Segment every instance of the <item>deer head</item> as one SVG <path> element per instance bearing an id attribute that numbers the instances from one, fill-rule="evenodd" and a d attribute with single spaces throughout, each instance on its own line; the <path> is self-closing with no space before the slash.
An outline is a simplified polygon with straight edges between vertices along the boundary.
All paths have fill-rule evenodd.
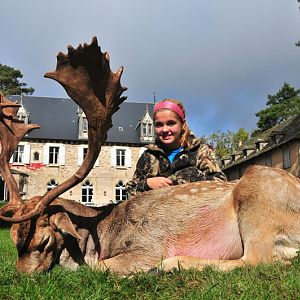
<path id="1" fill-rule="evenodd" d="M 64 224 L 63 230 L 79 239 L 75 229 L 71 226 L 65 213 L 61 210 L 58 219 L 49 213 L 49 206 L 57 197 L 83 180 L 91 170 L 107 137 L 107 132 L 112 125 L 112 114 L 118 110 L 120 104 L 127 98 L 120 96 L 127 88 L 121 86 L 120 81 L 123 70 L 123 66 L 115 73 L 111 72 L 108 53 L 102 53 L 95 36 L 90 44 L 79 45 L 76 49 L 68 45 L 68 54 L 58 53 L 57 58 L 57 66 L 55 71 L 46 73 L 45 77 L 53 79 L 60 83 L 64 88 L 69 96 L 83 109 L 88 121 L 88 152 L 81 166 L 74 175 L 44 195 L 35 197 L 23 202 L 18 191 L 18 186 L 12 175 L 9 165 L 10 157 L 25 134 L 40 126 L 32 124 L 28 125 L 20 122 L 16 117 L 20 104 L 11 102 L 1 95 L 0 110 L 0 139 L 1 143 L 0 162 L 0 172 L 8 187 L 9 193 L 9 202 L 0 209 L 0 218 L 5 221 L 18 224 L 12 226 L 12 237 L 16 244 L 19 254 L 19 265 L 22 256 L 27 255 L 29 247 L 33 251 L 39 251 L 46 248 L 44 260 L 50 263 L 54 258 L 51 249 L 59 237 L 52 229 L 59 224 Z M 44 228 L 37 232 L 37 228 Z M 8 211 L 12 216 L 8 217 Z"/>

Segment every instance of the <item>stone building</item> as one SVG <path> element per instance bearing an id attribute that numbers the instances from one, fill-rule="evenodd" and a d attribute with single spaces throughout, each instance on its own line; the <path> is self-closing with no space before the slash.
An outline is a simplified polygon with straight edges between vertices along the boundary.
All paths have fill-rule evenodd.
<path id="1" fill-rule="evenodd" d="M 37 124 L 42 128 L 30 132 L 20 143 L 11 158 L 12 171 L 19 185 L 20 193 L 24 199 L 43 194 L 48 190 L 58 185 L 73 175 L 80 166 L 87 151 L 87 132 L 88 126 L 86 118 L 81 109 L 70 99 L 23 96 L 8 96 L 9 101 L 17 101 L 23 105 L 19 110 L 18 117 L 25 122 Z M 154 103 L 143 103 L 125 102 L 114 115 L 112 120 L 113 126 L 108 132 L 107 140 L 101 151 L 92 171 L 82 183 L 65 192 L 61 197 L 78 201 L 91 206 L 97 206 L 126 199 L 125 184 L 132 177 L 137 160 L 144 150 L 144 146 L 153 141 L 154 135 L 152 117 Z M 7 200 L 7 190 L 4 182 L 0 180 L 0 196 L 2 200 Z"/>
<path id="2" fill-rule="evenodd" d="M 300 114 L 283 122 L 263 132 L 243 145 L 228 157 L 222 158 L 222 169 L 229 180 L 239 179 L 244 173 L 248 166 L 255 164 L 268 166 L 283 169 L 300 178 Z"/>

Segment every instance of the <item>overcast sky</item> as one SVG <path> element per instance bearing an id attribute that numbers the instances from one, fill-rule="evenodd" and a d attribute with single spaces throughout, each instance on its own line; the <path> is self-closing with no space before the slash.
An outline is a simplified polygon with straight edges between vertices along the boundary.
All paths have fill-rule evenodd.
<path id="1" fill-rule="evenodd" d="M 66 53 L 69 44 L 75 47 L 80 43 L 91 42 L 92 37 L 96 36 L 103 51 L 110 53 L 112 71 L 116 71 L 122 64 L 125 68 L 121 84 L 128 87 L 128 101 L 141 102 L 153 102 L 153 91 L 157 100 L 170 97 L 182 100 L 186 108 L 190 127 L 199 136 L 208 135 L 217 130 L 225 131 L 230 130 L 236 131 L 241 127 L 251 130 L 255 128 L 257 120 L 255 113 L 265 107 L 268 94 L 275 94 L 286 82 L 300 89 L 300 49 L 294 45 L 300 38 L 300 15 L 297 0 L 214 0 L 126 0 L 42 0 L 1 0 L 0 33 L 1 40 L 0 55 L 0 62 L 20 70 L 24 74 L 23 81 L 36 89 L 34 95 L 49 97 L 66 97 L 65 91 L 56 82 L 43 78 L 45 72 L 54 70 L 56 66 L 56 54 L 60 51 Z"/>

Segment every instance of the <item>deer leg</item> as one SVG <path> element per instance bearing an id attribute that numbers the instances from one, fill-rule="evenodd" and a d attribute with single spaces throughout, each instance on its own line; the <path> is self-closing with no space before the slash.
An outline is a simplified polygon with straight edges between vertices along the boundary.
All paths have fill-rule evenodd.
<path id="1" fill-rule="evenodd" d="M 148 270 L 155 265 L 155 260 L 148 260 L 141 254 L 137 252 L 129 252 L 125 253 L 122 253 L 114 257 L 97 262 L 96 268 L 102 271 L 109 270 L 109 271 L 123 275 L 129 275 L 133 273 L 141 271 L 144 272 Z"/>
<path id="2" fill-rule="evenodd" d="M 254 266 L 260 263 L 272 261 L 272 255 L 269 255 L 271 249 L 265 249 L 261 252 L 259 248 L 263 247 L 260 242 L 259 247 L 253 247 L 249 252 L 249 256 L 245 255 L 239 259 L 233 260 L 224 260 L 199 258 L 195 257 L 183 256 L 177 256 L 168 258 L 164 260 L 158 265 L 158 269 L 167 272 L 171 272 L 175 270 L 186 269 L 193 268 L 200 271 L 204 269 L 204 267 L 209 266 L 214 268 L 219 271 L 229 271 L 239 267 Z"/>
<path id="3" fill-rule="evenodd" d="M 176 256 L 163 260 L 158 266 L 158 270 L 161 270 L 165 272 L 172 272 L 175 270 L 179 270 L 183 269 L 183 270 L 192 268 L 201 271 L 207 266 L 211 266 L 220 271 L 229 271 L 235 268 L 239 267 L 243 267 L 247 265 L 245 261 L 241 258 L 242 259 L 230 260 L 205 259 L 186 256 Z"/>

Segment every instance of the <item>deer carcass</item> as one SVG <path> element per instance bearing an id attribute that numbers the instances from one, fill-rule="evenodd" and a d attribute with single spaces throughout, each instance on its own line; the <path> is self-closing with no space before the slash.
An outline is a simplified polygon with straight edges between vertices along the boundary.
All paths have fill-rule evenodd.
<path id="1" fill-rule="evenodd" d="M 125 90 L 120 83 L 122 68 L 115 74 L 110 71 L 108 54 L 101 52 L 95 37 L 90 45 L 85 44 L 75 49 L 69 47 L 67 56 L 59 52 L 56 71 L 44 75 L 56 80 L 63 85 L 69 95 L 83 110 L 88 118 L 89 128 L 88 153 L 81 167 L 72 177 L 43 196 L 38 196 L 23 202 L 18 193 L 18 188 L 10 171 L 8 161 L 18 143 L 27 132 L 39 126 L 25 125 L 15 118 L 19 105 L 1 97 L 0 132 L 1 143 L 0 162 L 0 171 L 9 188 L 10 200 L 6 206 L 0 209 L 0 218 L 13 224 L 11 230 L 11 237 L 18 250 L 17 270 L 26 272 L 45 271 L 57 264 L 72 268 L 85 264 L 103 270 L 107 268 L 114 272 L 125 274 L 141 270 L 146 271 L 158 265 L 168 271 L 180 265 L 184 268 L 194 267 L 201 270 L 205 265 L 213 265 L 222 270 L 229 270 L 235 267 L 246 265 L 255 265 L 261 262 L 288 261 L 298 253 L 300 239 L 300 184 L 299 179 L 282 170 L 258 166 L 249 167 L 242 178 L 237 183 L 210 181 L 198 182 L 149 191 L 123 202 L 97 208 L 90 208 L 73 201 L 57 198 L 64 192 L 84 179 L 92 167 L 106 138 L 106 134 L 111 125 L 111 117 L 125 98 L 121 96 Z M 8 212 L 13 216 L 7 217 Z"/>

